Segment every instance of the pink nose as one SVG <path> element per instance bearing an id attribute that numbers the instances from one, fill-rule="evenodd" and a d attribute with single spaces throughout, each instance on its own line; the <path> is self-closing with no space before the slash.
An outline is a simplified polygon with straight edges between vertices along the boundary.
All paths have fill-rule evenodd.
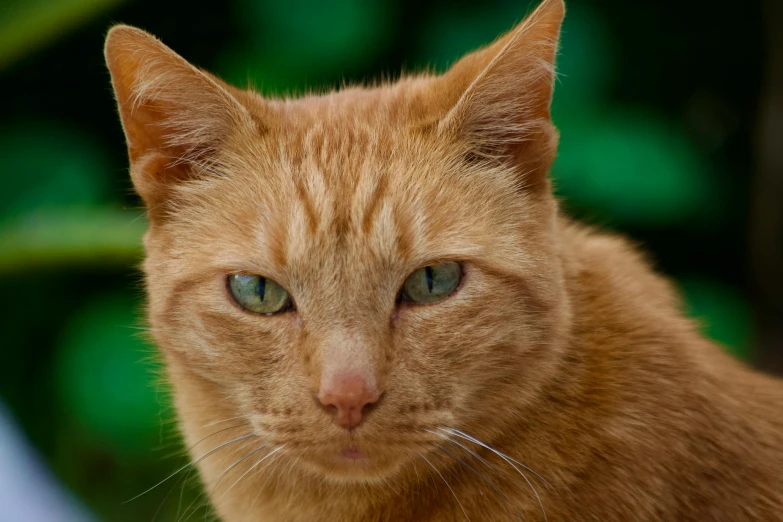
<path id="1" fill-rule="evenodd" d="M 369 386 L 366 380 L 360 376 L 354 375 L 340 375 L 330 380 L 328 384 L 322 386 L 317 398 L 321 404 L 334 413 L 337 424 L 350 431 L 358 426 L 369 411 L 371 405 L 377 402 L 380 396 L 374 386 Z"/>

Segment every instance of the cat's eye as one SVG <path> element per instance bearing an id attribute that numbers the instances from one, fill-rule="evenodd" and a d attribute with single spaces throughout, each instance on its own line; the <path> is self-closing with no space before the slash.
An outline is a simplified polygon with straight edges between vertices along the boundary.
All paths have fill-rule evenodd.
<path id="1" fill-rule="evenodd" d="M 262 314 L 271 314 L 293 310 L 293 303 L 289 294 L 283 287 L 271 279 L 254 275 L 235 274 L 228 277 L 228 288 L 235 301 L 243 308 L 251 312 Z"/>
<path id="2" fill-rule="evenodd" d="M 404 283 L 400 296 L 402 301 L 418 303 L 431 303 L 441 300 L 453 293 L 459 285 L 462 277 L 462 268 L 459 262 L 446 262 L 422 267 L 411 274 Z"/>

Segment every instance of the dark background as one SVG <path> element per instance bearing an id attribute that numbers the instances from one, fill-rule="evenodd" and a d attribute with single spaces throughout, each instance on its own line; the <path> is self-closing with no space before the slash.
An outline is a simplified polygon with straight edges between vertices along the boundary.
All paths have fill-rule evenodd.
<path id="1" fill-rule="evenodd" d="M 127 176 L 127 156 L 102 55 L 103 36 L 113 22 L 129 23 L 150 31 L 190 61 L 242 86 L 251 84 L 267 95 L 296 94 L 308 88 L 328 88 L 431 67 L 442 70 L 465 52 L 490 41 L 521 19 L 534 3 L 524 1 L 449 2 L 338 0 L 123 1 L 119 0 L 0 0 L 0 326 L 0 395 L 30 441 L 68 489 L 103 520 L 133 521 L 157 519 L 178 520 L 197 493 L 194 477 L 170 481 L 138 499 L 123 505 L 185 463 L 165 392 L 157 383 L 151 349 L 141 337 L 140 239 L 146 223 Z M 553 113 L 561 132 L 561 150 L 553 174 L 566 208 L 578 218 L 630 235 L 683 290 L 689 312 L 701 321 L 705 332 L 737 356 L 770 372 L 783 372 L 783 41 L 783 3 L 777 1 L 569 1 Z"/>

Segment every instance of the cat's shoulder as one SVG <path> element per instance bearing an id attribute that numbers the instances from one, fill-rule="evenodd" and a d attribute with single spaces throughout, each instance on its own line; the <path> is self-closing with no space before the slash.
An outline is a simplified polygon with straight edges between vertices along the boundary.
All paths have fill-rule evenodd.
<path id="1" fill-rule="evenodd" d="M 586 298 L 609 300 L 616 304 L 650 307 L 654 307 L 659 310 L 670 309 L 673 313 L 682 306 L 680 292 L 668 278 L 658 273 L 652 260 L 641 245 L 618 233 L 605 231 L 593 226 L 584 225 L 562 216 L 559 222 L 561 241 L 566 276 L 571 285 L 580 285 L 581 293 Z"/>

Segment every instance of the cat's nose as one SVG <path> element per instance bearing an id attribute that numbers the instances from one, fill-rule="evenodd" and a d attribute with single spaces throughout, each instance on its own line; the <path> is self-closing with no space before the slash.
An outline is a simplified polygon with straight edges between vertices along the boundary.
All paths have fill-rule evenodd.
<path id="1" fill-rule="evenodd" d="M 378 401 L 380 395 L 374 386 L 370 385 L 366 379 L 359 375 L 353 374 L 339 375 L 329 380 L 328 385 L 323 383 L 317 397 L 320 403 L 333 414 L 338 425 L 350 431 L 357 427 L 367 415 L 372 405 Z"/>

